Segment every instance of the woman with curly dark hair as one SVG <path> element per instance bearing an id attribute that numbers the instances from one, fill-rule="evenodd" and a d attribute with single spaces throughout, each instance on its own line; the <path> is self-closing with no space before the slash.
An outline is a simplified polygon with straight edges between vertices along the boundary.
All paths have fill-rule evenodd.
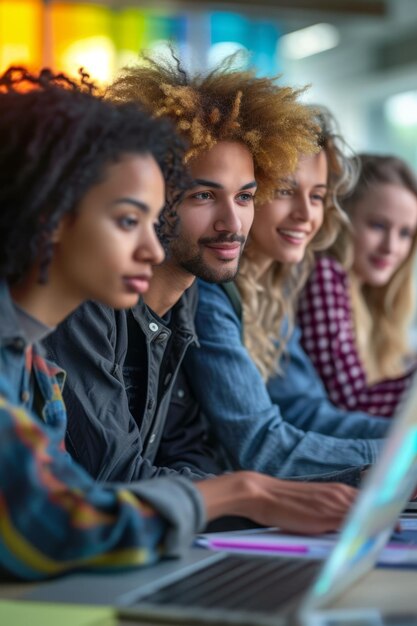
<path id="1" fill-rule="evenodd" d="M 84 75 L 79 83 L 47 71 L 32 76 L 23 68 L 12 68 L 0 77 L 0 326 L 0 489 L 1 497 L 0 568 L 23 578 L 39 578 L 98 562 L 105 553 L 102 568 L 153 561 L 160 552 L 170 552 L 168 528 L 182 528 L 188 537 L 199 525 L 199 499 L 192 487 L 171 479 L 169 485 L 132 487 L 130 491 L 102 490 L 64 451 L 66 413 L 61 394 L 64 373 L 44 359 L 38 343 L 67 315 L 87 298 L 95 298 L 114 307 L 131 307 L 148 287 L 153 265 L 164 258 L 154 227 L 165 201 L 165 176 L 168 189 L 181 189 L 186 179 L 183 166 L 183 144 L 167 121 L 153 119 L 134 106 L 115 106 L 94 95 L 94 87 Z M 165 490 L 176 494 L 190 515 L 177 524 L 174 513 L 162 514 Z"/>
<path id="2" fill-rule="evenodd" d="M 1 170 L 0 175 L 0 201 L 2 208 L 0 219 L 0 276 L 15 284 L 35 261 L 38 261 L 41 283 L 45 280 L 52 253 L 53 234 L 62 218 L 76 213 L 78 204 L 89 189 L 104 178 L 107 165 L 119 162 L 124 154 L 151 155 L 167 180 L 168 190 L 181 190 L 186 180 L 183 164 L 183 142 L 174 134 L 170 124 L 163 121 L 150 123 L 149 115 L 140 112 L 132 106 L 113 107 L 93 95 L 95 88 L 84 74 L 78 85 L 63 75 L 54 76 L 46 69 L 36 78 L 20 68 L 11 68 L 0 80 L 0 108 L 2 141 L 0 147 Z M 36 87 L 22 94 L 23 85 Z"/>

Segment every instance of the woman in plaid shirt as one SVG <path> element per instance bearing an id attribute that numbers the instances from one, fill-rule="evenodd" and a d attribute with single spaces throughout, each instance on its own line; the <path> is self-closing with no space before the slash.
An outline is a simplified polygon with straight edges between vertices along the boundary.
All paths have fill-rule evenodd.
<path id="1" fill-rule="evenodd" d="M 355 188 L 343 204 L 352 222 L 352 228 L 345 225 L 329 254 L 318 259 L 313 273 L 301 297 L 298 316 L 303 335 L 303 346 L 310 356 L 334 403 L 346 409 L 363 411 L 381 416 L 392 417 L 416 367 L 409 350 L 407 332 L 412 311 L 413 269 L 417 238 L 417 181 L 412 171 L 402 160 L 393 156 L 385 156 L 361 154 L 361 172 Z"/>

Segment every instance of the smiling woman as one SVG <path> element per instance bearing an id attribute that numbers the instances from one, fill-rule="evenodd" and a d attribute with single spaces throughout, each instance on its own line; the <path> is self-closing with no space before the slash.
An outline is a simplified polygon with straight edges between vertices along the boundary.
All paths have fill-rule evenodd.
<path id="1" fill-rule="evenodd" d="M 334 240 L 341 225 L 346 219 L 339 205 L 339 197 L 348 190 L 355 175 L 355 166 L 349 162 L 341 148 L 344 144 L 334 130 L 334 122 L 329 113 L 324 110 L 317 114 L 317 121 L 321 128 L 318 152 L 311 156 L 301 156 L 295 173 L 290 176 L 278 179 L 273 200 L 257 206 L 248 244 L 243 255 L 241 268 L 236 282 L 242 297 L 245 344 L 265 380 L 281 370 L 279 360 L 284 353 L 287 341 L 291 334 L 296 299 L 312 266 L 315 251 L 326 249 Z M 279 335 L 279 341 L 270 341 Z"/>
<path id="2" fill-rule="evenodd" d="M 252 254 L 264 258 L 264 263 L 259 263 L 259 274 L 261 275 L 276 261 L 283 263 L 297 263 L 303 260 L 307 246 L 314 237 L 323 222 L 324 216 L 324 208 L 327 191 L 328 166 L 325 152 L 321 151 L 314 156 L 301 158 L 297 170 L 293 176 L 282 180 L 276 190 L 274 200 L 258 208 L 251 232 L 251 238 L 250 249 Z"/>
<path id="3" fill-rule="evenodd" d="M 410 361 L 407 338 L 407 331 L 412 309 L 413 276 L 412 271 L 417 242 L 417 181 L 408 166 L 397 157 L 362 154 L 361 159 L 361 174 L 354 191 L 343 203 L 351 219 L 352 228 L 346 226 L 341 232 L 329 255 L 320 259 L 301 299 L 299 317 L 303 332 L 303 345 L 310 355 L 334 402 L 340 406 L 352 409 L 359 408 L 368 412 L 389 417 L 393 414 L 416 367 Z M 347 258 L 349 270 L 345 270 L 342 261 Z"/>

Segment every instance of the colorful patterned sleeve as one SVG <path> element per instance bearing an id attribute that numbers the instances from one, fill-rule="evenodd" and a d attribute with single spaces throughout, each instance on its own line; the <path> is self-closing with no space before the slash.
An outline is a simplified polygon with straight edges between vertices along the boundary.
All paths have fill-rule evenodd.
<path id="1" fill-rule="evenodd" d="M 194 488 L 182 479 L 156 479 L 132 485 L 128 490 L 94 482 L 84 470 L 76 465 L 40 421 L 23 408 L 15 406 L 8 400 L 7 382 L 0 378 L 0 569 L 23 579 L 32 580 L 45 578 L 82 567 L 89 568 L 111 569 L 152 563 L 168 552 L 175 552 L 179 545 L 171 546 L 169 537 L 175 523 L 164 510 L 162 492 L 169 492 L 169 499 L 174 498 L 189 517 L 181 529 L 176 528 L 177 535 L 189 542 L 197 522 L 195 494 L 189 494 Z M 152 501 L 161 502 L 161 507 L 152 508 Z"/>
<path id="2" fill-rule="evenodd" d="M 314 270 L 300 298 L 298 315 L 298 319 L 302 333 L 302 345 L 311 359 L 325 386 L 333 403 L 347 410 L 361 410 L 371 414 L 388 417 L 392 416 L 411 378 L 411 372 L 396 379 L 385 380 L 370 386 L 367 385 L 366 375 L 357 350 L 348 285 L 348 276 L 337 260 L 325 257 L 318 260 Z"/>

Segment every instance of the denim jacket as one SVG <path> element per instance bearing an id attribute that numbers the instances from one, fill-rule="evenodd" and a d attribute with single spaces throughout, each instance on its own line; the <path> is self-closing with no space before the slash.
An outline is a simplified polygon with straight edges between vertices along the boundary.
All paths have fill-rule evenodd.
<path id="1" fill-rule="evenodd" d="M 336 408 L 330 403 L 313 367 L 299 346 L 297 333 L 293 335 L 284 365 L 285 375 L 271 379 L 267 387 L 242 342 L 242 325 L 229 298 L 220 286 L 199 281 L 199 301 L 196 318 L 196 327 L 201 348 L 190 348 L 185 360 L 189 381 L 211 425 L 234 467 L 257 470 L 269 474 L 283 477 L 324 473 L 372 463 L 376 458 L 388 425 L 386 421 L 357 412 L 352 413 Z"/>
<path id="2" fill-rule="evenodd" d="M 164 554 L 176 554 L 189 543 L 194 532 L 202 528 L 204 523 L 203 505 L 198 492 L 190 482 L 180 477 L 167 477 L 129 484 L 128 489 L 96 482 L 64 452 L 64 438 L 66 427 L 66 412 L 61 395 L 62 373 L 44 359 L 37 345 L 30 346 L 18 324 L 7 286 L 0 281 L 0 572 L 14 575 L 24 579 L 39 579 L 82 567 L 97 568 L 103 570 L 155 562 Z"/>

